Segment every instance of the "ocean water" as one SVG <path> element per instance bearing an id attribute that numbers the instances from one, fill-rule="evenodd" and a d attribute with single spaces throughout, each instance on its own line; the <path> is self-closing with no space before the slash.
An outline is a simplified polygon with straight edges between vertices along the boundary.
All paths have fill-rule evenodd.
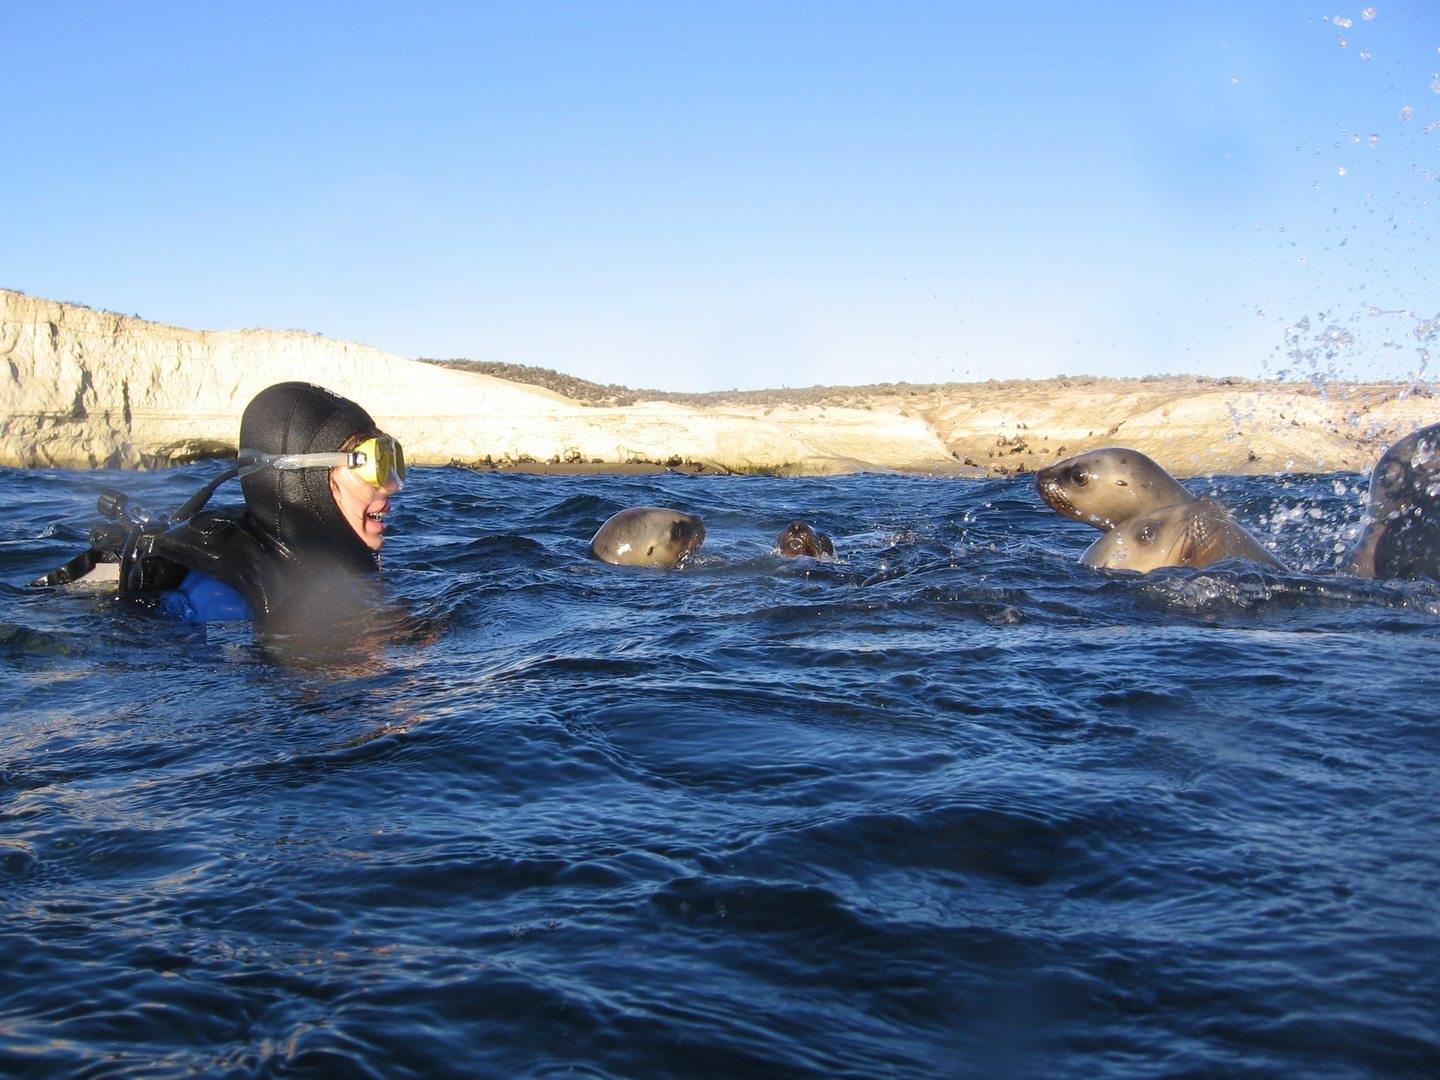
<path id="1" fill-rule="evenodd" d="M 1364 477 L 1217 478 L 1191 485 L 1222 497 L 1294 570 L 1237 565 L 1126 576 L 1076 565 L 1094 532 L 1046 510 L 1028 480 L 964 481 L 876 475 L 824 479 L 543 477 L 418 468 L 394 510 L 384 588 L 424 632 L 357 624 L 353 650 L 309 661 L 258 647 L 243 623 L 188 629 L 88 594 L 28 590 L 23 583 L 82 546 L 100 487 L 118 485 L 151 508 L 172 508 L 220 467 L 214 463 L 157 475 L 0 470 L 7 508 L 0 536 L 0 1074 L 20 1076 L 494 1076 L 498 1077 L 1437 1076 L 1440 1062 L 1440 586 L 1337 578 L 1332 570 L 1361 513 Z M 667 504 L 702 514 L 710 536 L 695 563 L 676 573 L 608 567 L 587 558 L 587 540 L 610 513 L 635 504 Z M 780 560 L 769 546 L 792 517 L 834 536 L 836 561 Z"/>

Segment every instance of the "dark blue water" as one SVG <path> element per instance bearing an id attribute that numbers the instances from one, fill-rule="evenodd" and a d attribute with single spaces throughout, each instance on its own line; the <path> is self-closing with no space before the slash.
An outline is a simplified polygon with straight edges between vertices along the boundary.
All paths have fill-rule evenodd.
<path id="1" fill-rule="evenodd" d="M 218 467 L 152 475 L 0 471 L 7 502 L 0 532 L 0 1072 L 13 1075 L 842 1076 L 1436 1075 L 1440 1059 L 1440 586 L 1337 579 L 1330 571 L 1360 510 L 1359 477 L 1223 480 L 1207 483 L 1297 571 L 1231 567 L 1110 576 L 1074 562 L 1094 533 L 1043 508 L 1028 482 L 902 478 L 552 478 L 415 469 L 386 546 L 386 589 L 426 627 L 391 638 L 379 619 L 342 662 L 282 662 L 235 623 L 199 633 L 83 595 L 30 592 L 22 584 L 83 544 L 97 489 L 117 482 L 154 507 L 172 507 Z M 673 574 L 606 567 L 586 558 L 587 539 L 614 510 L 650 502 L 700 512 L 710 535 L 696 564 Z M 781 560 L 767 549 L 792 516 L 834 535 L 839 561 Z"/>

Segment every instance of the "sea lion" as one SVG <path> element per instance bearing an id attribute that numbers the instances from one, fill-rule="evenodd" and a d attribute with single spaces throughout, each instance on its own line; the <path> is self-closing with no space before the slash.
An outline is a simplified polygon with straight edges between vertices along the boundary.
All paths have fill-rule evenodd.
<path id="1" fill-rule="evenodd" d="M 668 508 L 650 507 L 635 507 L 618 512 L 602 525 L 591 541 L 591 551 L 598 559 L 611 564 L 673 568 L 688 557 L 701 546 L 705 537 L 704 524 L 699 517 Z"/>
<path id="2" fill-rule="evenodd" d="M 1162 467 L 1143 453 L 1124 447 L 1107 447 L 1072 456 L 1036 472 L 1036 487 L 1043 500 L 1058 513 L 1106 531 L 1135 515 L 1189 500 L 1193 496 Z"/>
<path id="3" fill-rule="evenodd" d="M 817 558 L 823 555 L 833 557 L 835 552 L 832 540 L 828 535 L 815 532 L 809 524 L 801 521 L 794 521 L 787 525 L 778 536 L 776 546 L 781 556 L 788 557 L 808 556 Z"/>
<path id="4" fill-rule="evenodd" d="M 1226 558 L 1246 559 L 1283 570 L 1281 563 L 1235 522 L 1226 508 L 1212 497 L 1189 499 L 1132 516 L 1116 525 L 1093 543 L 1080 557 L 1084 565 L 1100 568 L 1132 570 L 1142 572 L 1165 566 L 1187 566 L 1201 568 Z"/>
<path id="5" fill-rule="evenodd" d="M 1423 576 L 1440 579 L 1440 423 L 1411 433 L 1388 448 L 1372 470 L 1369 488 L 1369 521 L 1354 547 L 1347 554 L 1340 568 L 1357 576 L 1380 578 L 1413 578 Z"/>

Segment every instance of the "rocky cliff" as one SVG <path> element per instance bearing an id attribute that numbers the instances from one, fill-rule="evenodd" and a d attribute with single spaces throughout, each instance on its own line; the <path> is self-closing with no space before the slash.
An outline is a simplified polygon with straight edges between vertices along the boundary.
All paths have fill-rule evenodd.
<path id="1" fill-rule="evenodd" d="M 620 407 L 592 407 L 539 387 L 413 361 L 369 347 L 301 333 L 258 330 L 197 332 L 0 289 L 0 466 L 150 467 L 235 451 L 240 412 L 255 392 L 277 381 L 301 379 L 325 385 L 366 405 L 383 427 L 398 436 L 413 464 L 690 461 L 734 471 L 778 470 L 811 473 L 883 468 L 939 473 L 1013 473 L 1095 446 L 1122 443 L 1148 452 L 1177 473 L 1319 471 L 1368 468 L 1385 444 L 1412 428 L 1440 420 L 1436 402 L 1399 387 L 1316 387 L 1188 379 L 1082 380 L 837 390 L 813 402 L 786 399 L 695 405 L 650 400 Z"/>

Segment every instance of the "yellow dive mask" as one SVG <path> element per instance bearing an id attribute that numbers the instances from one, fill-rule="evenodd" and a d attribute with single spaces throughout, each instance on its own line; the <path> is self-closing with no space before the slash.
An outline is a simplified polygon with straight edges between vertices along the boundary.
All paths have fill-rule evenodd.
<path id="1" fill-rule="evenodd" d="M 402 445 L 391 436 L 383 434 L 368 438 L 349 451 L 284 454 L 270 454 L 259 451 L 242 449 L 237 456 L 238 475 L 242 478 L 266 468 L 285 470 L 342 467 L 349 468 L 361 479 L 378 489 L 393 483 L 395 490 L 403 489 L 406 470 Z"/>

